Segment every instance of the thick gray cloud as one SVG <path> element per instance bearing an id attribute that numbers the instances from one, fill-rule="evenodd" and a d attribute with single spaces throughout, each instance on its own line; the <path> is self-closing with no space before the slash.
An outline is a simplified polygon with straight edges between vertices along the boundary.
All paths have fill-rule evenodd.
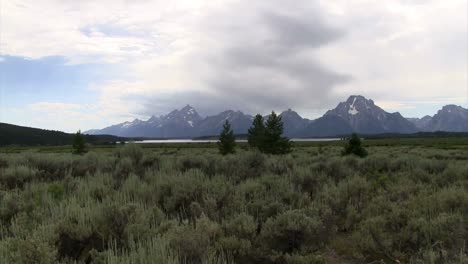
<path id="1" fill-rule="evenodd" d="M 346 34 L 343 30 L 327 25 L 320 13 L 320 6 L 296 0 L 294 8 L 288 7 L 290 1 L 274 1 L 274 4 L 268 4 L 264 1 L 249 8 L 247 3 L 237 3 L 209 13 L 200 21 L 199 28 L 203 46 L 196 47 L 186 60 L 191 62 L 191 70 L 206 91 L 159 95 L 149 98 L 143 114 L 155 113 L 156 105 L 167 105 L 172 108 L 181 106 L 186 103 L 192 104 L 204 114 L 211 114 L 228 108 L 241 110 L 252 113 L 259 112 L 266 113 L 273 109 L 278 110 L 290 108 L 321 108 L 337 100 L 331 96 L 334 86 L 349 81 L 351 77 L 343 73 L 338 73 L 322 65 L 317 56 L 319 49 L 337 40 Z M 170 110 L 158 106 L 159 114 L 161 109 Z"/>
<path id="2" fill-rule="evenodd" d="M 317 117 L 351 94 L 361 94 L 371 98 L 386 110 L 399 111 L 408 116 L 421 116 L 435 112 L 444 104 L 451 103 L 467 105 L 467 39 L 467 0 L 355 0 L 298 0 L 294 1 L 278 0 L 202 0 L 198 1 L 128 0 L 73 1 L 53 0 L 30 1 L 11 0 L 4 2 L 2 17 L 3 54 L 34 59 L 52 56 L 64 57 L 71 64 L 107 63 L 113 65 L 124 73 L 103 83 L 92 81 L 83 87 L 91 99 L 91 106 L 78 102 L 67 106 L 59 101 L 43 101 L 35 97 L 32 104 L 4 110 L 14 120 L 32 120 L 28 107 L 42 108 L 44 120 L 50 120 L 57 129 L 56 123 L 71 124 L 72 129 L 98 127 L 124 121 L 134 117 L 145 118 L 152 114 L 162 114 L 189 103 L 206 115 L 230 108 L 251 113 L 293 108 L 308 118 Z M 66 107 L 67 111 L 57 111 L 48 106 Z M 72 115 L 78 117 L 74 123 L 67 122 Z M 47 127 L 42 120 L 38 126 Z"/>

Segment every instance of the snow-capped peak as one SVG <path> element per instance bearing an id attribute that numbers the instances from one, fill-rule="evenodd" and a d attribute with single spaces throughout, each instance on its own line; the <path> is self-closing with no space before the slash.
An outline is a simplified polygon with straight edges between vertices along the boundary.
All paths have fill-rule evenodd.
<path id="1" fill-rule="evenodd" d="M 128 122 L 124 122 L 121 127 L 123 128 L 127 128 L 133 125 L 132 122 L 130 122 L 126 121 Z"/>
<path id="2" fill-rule="evenodd" d="M 195 115 L 197 113 L 195 109 L 191 106 L 188 103 L 185 107 L 180 110 L 181 113 L 189 115 Z"/>
<path id="3" fill-rule="evenodd" d="M 357 97 L 354 97 L 353 102 L 349 107 L 348 113 L 352 115 L 355 115 L 359 113 L 359 111 L 355 108 L 355 104 Z"/>

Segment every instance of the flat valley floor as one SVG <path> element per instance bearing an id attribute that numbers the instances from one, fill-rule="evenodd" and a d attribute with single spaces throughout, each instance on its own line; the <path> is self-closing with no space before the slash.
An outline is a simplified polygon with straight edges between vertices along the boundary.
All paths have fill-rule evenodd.
<path id="1" fill-rule="evenodd" d="M 369 155 L 365 158 L 342 156 L 343 142 L 295 142 L 292 153 L 281 156 L 269 156 L 250 149 L 240 142 L 235 155 L 220 156 L 214 143 L 182 144 L 133 144 L 106 146 L 92 146 L 86 155 L 71 155 L 71 146 L 51 147 L 0 147 L 0 263 L 215 263 L 430 263 L 467 263 L 468 211 L 468 138 L 415 139 L 393 139 L 363 140 Z"/>

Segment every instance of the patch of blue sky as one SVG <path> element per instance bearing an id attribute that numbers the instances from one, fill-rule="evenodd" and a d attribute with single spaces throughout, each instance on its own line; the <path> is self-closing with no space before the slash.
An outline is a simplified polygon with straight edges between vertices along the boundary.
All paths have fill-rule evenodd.
<path id="1" fill-rule="evenodd" d="M 68 64 L 64 57 L 46 57 L 32 60 L 26 58 L 10 56 L 3 56 L 0 62 L 0 90 L 1 102 L 4 107 L 20 107 L 28 104 L 45 101 L 50 102 L 75 103 L 91 103 L 95 101 L 97 96 L 97 92 L 89 89 L 90 85 L 97 85 L 123 76 L 123 71 L 121 66 L 114 64 Z"/>

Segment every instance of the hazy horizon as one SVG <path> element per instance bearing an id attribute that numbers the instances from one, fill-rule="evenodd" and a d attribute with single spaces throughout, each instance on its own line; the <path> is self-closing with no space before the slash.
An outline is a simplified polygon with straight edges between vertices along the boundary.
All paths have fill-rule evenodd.
<path id="1" fill-rule="evenodd" d="M 54 0 L 32 1 L 11 0 L 0 3 L 0 122 L 71 132 L 103 127 L 137 118 L 145 120 L 152 115 L 161 115 L 190 104 L 203 116 L 212 115 L 227 109 L 238 110 L 250 114 L 293 109 L 305 118 L 315 119 L 352 95 L 363 95 L 388 112 L 399 112 L 406 117 L 433 115 L 444 105 L 455 104 L 468 108 L 468 4 L 467 0 L 427 1 L 412 0 L 364 1 L 295 1 L 293 6 L 289 1 L 177 1 L 64 1 Z"/>

